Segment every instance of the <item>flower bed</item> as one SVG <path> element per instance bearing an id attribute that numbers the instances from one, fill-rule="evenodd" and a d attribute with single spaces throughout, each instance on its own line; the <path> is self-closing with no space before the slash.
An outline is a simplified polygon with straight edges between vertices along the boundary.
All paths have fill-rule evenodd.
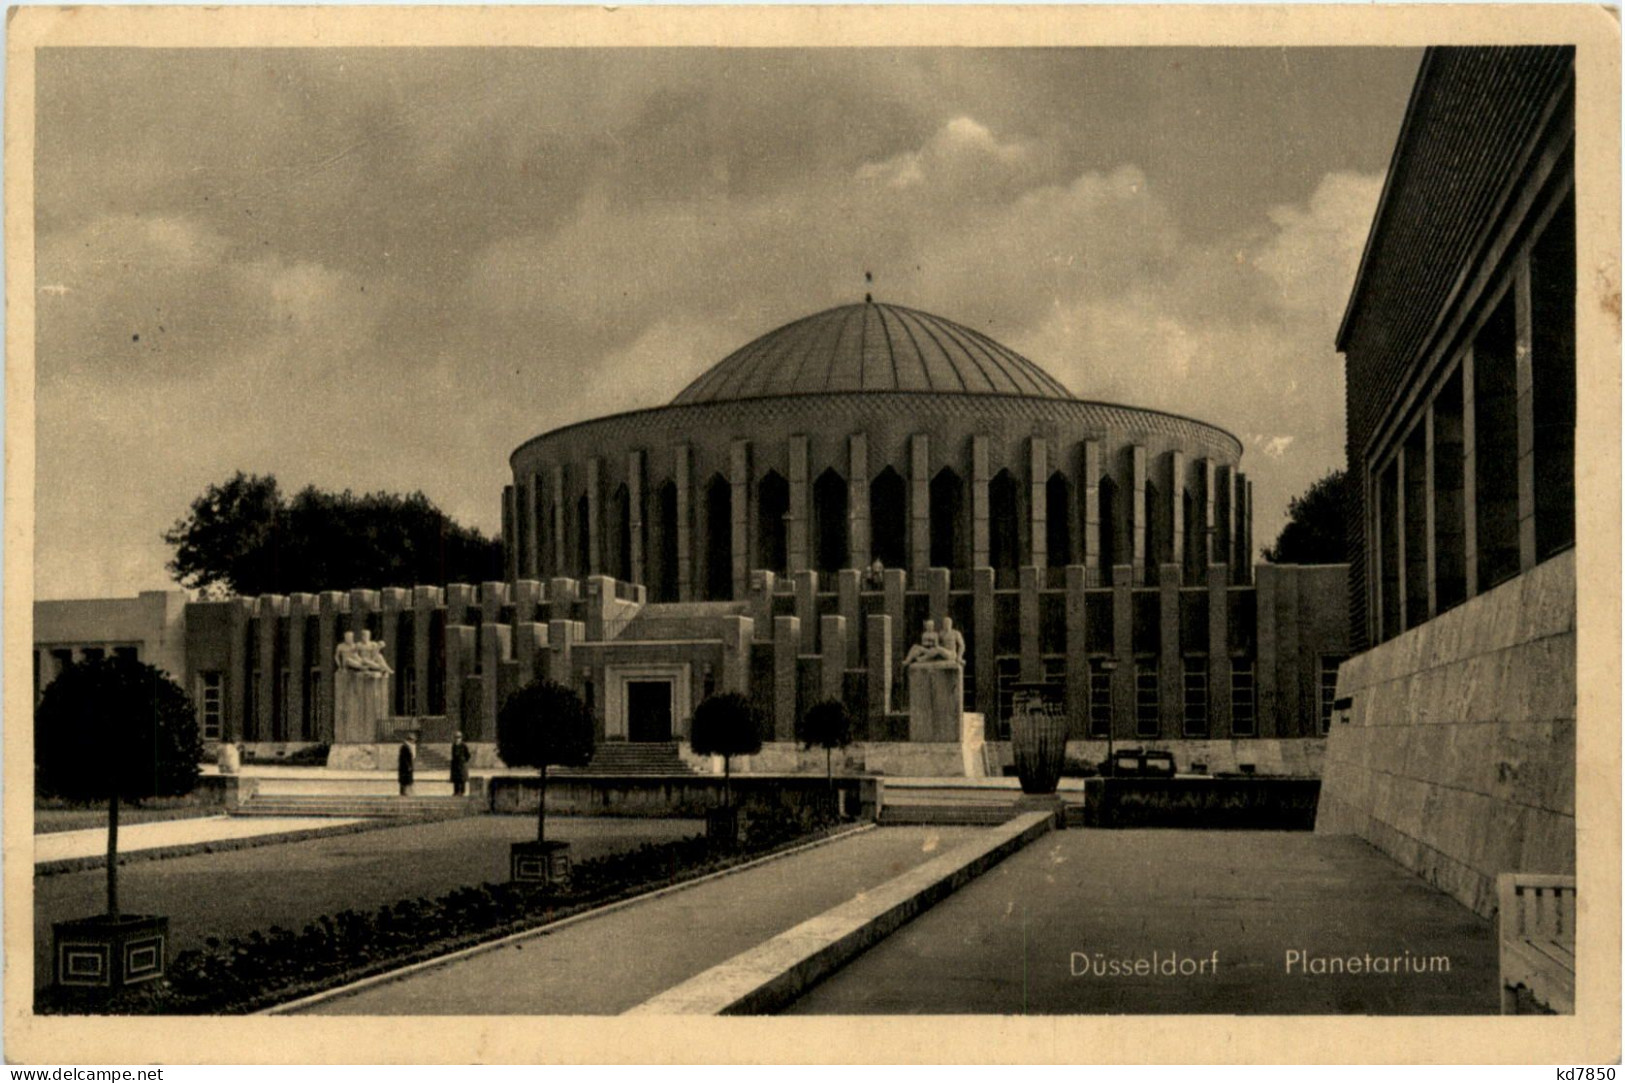
<path id="1" fill-rule="evenodd" d="M 576 863 L 566 886 L 494 882 L 460 888 L 435 898 L 405 899 L 370 912 L 349 910 L 319 918 L 299 932 L 280 927 L 224 940 L 209 937 L 203 949 L 182 952 L 170 962 L 166 978 L 107 998 L 54 988 L 37 992 L 35 1010 L 42 1014 L 228 1014 L 250 1012 L 564 918 L 576 913 L 695 878 L 830 834 L 835 826 L 829 819 L 780 810 L 752 818 L 745 826 L 742 845 L 722 850 L 701 835 L 666 843 L 647 843 L 636 849 Z"/>

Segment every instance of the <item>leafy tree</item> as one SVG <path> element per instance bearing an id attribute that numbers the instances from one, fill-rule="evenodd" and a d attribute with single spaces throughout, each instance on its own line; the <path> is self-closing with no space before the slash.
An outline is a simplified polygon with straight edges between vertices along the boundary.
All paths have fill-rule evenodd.
<path id="1" fill-rule="evenodd" d="M 537 827 L 537 842 L 544 841 L 547 770 L 549 766 L 584 767 L 592 757 L 595 739 L 594 722 L 582 699 L 573 689 L 553 681 L 535 680 L 509 695 L 500 710 L 497 721 L 497 751 L 504 763 L 511 767 L 535 767 L 539 769 L 541 783 Z"/>
<path id="2" fill-rule="evenodd" d="M 752 755 L 760 751 L 762 742 L 755 712 L 745 695 L 731 692 L 713 695 L 702 701 L 696 708 L 690 723 L 690 746 L 698 755 L 718 755 L 724 758 L 725 803 L 732 806 L 731 781 L 731 760 L 733 756 Z"/>
<path id="3" fill-rule="evenodd" d="M 309 487 L 285 499 L 274 476 L 236 474 L 223 484 L 210 486 L 192 503 L 189 516 L 177 521 L 163 537 L 176 553 L 167 568 L 182 585 L 214 592 L 227 590 L 245 595 L 349 589 L 357 584 L 475 582 L 503 578 L 502 542 L 452 521 L 420 491 L 412 494 L 331 492 Z"/>
<path id="4" fill-rule="evenodd" d="M 1334 470 L 1315 482 L 1301 495 L 1290 500 L 1287 522 L 1273 546 L 1267 547 L 1261 552 L 1266 561 L 1281 564 L 1325 564 L 1342 563 L 1347 561 L 1344 498 L 1346 475 L 1343 470 Z"/>
<path id="5" fill-rule="evenodd" d="M 832 756 L 833 750 L 847 747 L 852 742 L 852 718 L 845 704 L 841 700 L 829 699 L 815 704 L 797 721 L 796 736 L 806 749 L 820 747 L 826 751 L 826 778 L 828 786 L 833 790 Z"/>
<path id="6" fill-rule="evenodd" d="M 116 656 L 70 664 L 45 690 L 35 712 L 36 788 L 41 795 L 108 802 L 106 901 L 109 916 L 118 916 L 117 850 L 120 802 L 189 793 L 197 784 L 203 747 L 191 698 L 162 671 L 128 657 Z"/>

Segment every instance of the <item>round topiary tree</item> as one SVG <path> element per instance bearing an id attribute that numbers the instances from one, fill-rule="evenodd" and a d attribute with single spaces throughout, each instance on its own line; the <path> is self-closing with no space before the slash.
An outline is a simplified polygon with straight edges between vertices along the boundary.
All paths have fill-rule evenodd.
<path id="1" fill-rule="evenodd" d="M 696 754 L 721 756 L 724 761 L 724 790 L 726 807 L 731 807 L 731 760 L 733 756 L 752 755 L 760 751 L 762 743 L 755 712 L 747 698 L 739 693 L 723 693 L 708 697 L 696 707 L 690 723 L 690 746 Z"/>
<path id="2" fill-rule="evenodd" d="M 535 680 L 510 694 L 500 710 L 497 721 L 497 752 L 504 763 L 511 767 L 535 767 L 540 771 L 540 788 L 536 842 L 545 842 L 545 802 L 548 766 L 578 767 L 587 765 L 593 755 L 595 736 L 593 719 L 581 697 L 571 688 L 549 680 Z"/>
<path id="3" fill-rule="evenodd" d="M 841 700 L 829 699 L 813 705 L 796 723 L 796 736 L 806 750 L 818 746 L 826 751 L 826 782 L 833 791 L 832 752 L 846 747 L 852 742 L 852 717 L 846 705 Z"/>
<path id="4" fill-rule="evenodd" d="M 94 957 L 97 980 L 80 982 L 109 989 L 162 976 L 168 920 L 161 917 L 120 915 L 118 888 L 118 839 L 120 802 L 191 793 L 199 779 L 203 747 L 191 698 L 164 671 L 131 658 L 118 655 L 71 664 L 45 689 L 35 712 L 36 789 L 42 795 L 107 802 L 106 915 L 56 924 L 58 943 L 67 938 L 79 959 Z M 138 951 L 125 951 L 126 943 L 137 943 Z M 64 952 L 52 952 L 60 967 Z"/>

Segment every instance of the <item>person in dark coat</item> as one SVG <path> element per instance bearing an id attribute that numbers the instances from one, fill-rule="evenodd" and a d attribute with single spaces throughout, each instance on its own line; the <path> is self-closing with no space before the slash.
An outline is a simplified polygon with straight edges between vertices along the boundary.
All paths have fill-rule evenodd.
<path id="1" fill-rule="evenodd" d="M 409 796 L 413 793 L 415 758 L 415 750 L 410 737 L 401 743 L 398 755 L 398 779 L 401 796 Z"/>
<path id="2" fill-rule="evenodd" d="M 464 741 L 462 732 L 455 733 L 450 753 L 450 775 L 456 796 L 465 796 L 469 771 L 468 767 L 471 756 L 470 750 Z"/>

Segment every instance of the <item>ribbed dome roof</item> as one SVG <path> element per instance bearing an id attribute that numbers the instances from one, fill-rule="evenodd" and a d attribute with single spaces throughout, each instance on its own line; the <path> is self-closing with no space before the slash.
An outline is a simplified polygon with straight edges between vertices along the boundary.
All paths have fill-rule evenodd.
<path id="1" fill-rule="evenodd" d="M 1032 362 L 982 334 L 943 318 L 895 305 L 864 303 L 833 308 L 787 324 L 758 338 L 721 360 L 672 399 L 673 405 L 714 402 L 761 397 L 850 391 L 919 391 L 976 394 L 1006 394 L 1070 400 L 1073 396 L 1064 386 Z"/>

